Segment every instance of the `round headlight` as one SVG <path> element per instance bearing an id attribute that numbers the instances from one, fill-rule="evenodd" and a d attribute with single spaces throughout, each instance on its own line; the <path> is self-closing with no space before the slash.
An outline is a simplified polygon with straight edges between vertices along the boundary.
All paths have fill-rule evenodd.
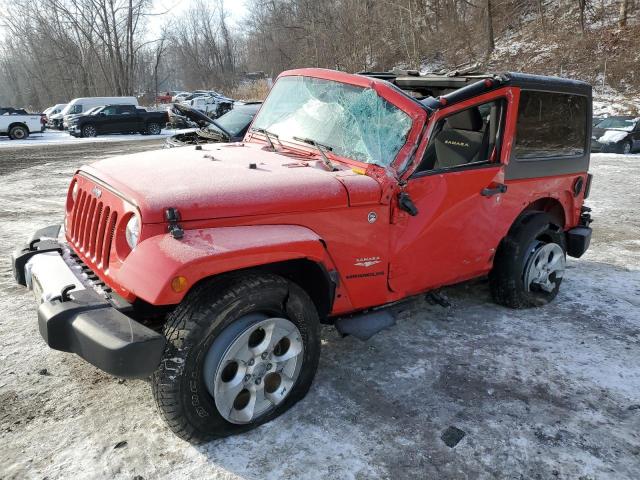
<path id="1" fill-rule="evenodd" d="M 140 230 L 140 226 L 138 218 L 136 215 L 133 215 L 127 223 L 125 232 L 126 240 L 130 248 L 133 250 L 137 244 L 139 240 Z"/>
<path id="2" fill-rule="evenodd" d="M 77 199 L 78 192 L 79 190 L 78 183 L 76 182 L 75 182 L 73 187 L 71 196 L 74 203 Z"/>

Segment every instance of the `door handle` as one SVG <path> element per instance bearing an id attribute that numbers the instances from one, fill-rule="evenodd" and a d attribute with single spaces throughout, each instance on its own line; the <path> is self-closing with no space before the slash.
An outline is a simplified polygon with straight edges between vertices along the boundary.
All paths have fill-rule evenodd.
<path id="1" fill-rule="evenodd" d="M 481 190 L 481 192 L 480 192 L 482 196 L 489 197 L 498 194 L 505 193 L 507 190 L 507 185 L 503 184 L 496 184 L 496 186 L 492 188 L 488 188 L 488 187 Z"/>

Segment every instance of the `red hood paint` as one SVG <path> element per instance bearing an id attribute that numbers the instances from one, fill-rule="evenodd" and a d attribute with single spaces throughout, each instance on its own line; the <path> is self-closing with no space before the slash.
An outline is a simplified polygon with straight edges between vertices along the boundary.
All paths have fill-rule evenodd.
<path id="1" fill-rule="evenodd" d="M 183 221 L 282 213 L 327 210 L 355 205 L 380 202 L 381 186 L 373 178 L 355 173 L 349 168 L 336 172 L 330 172 L 312 160 L 307 167 L 291 166 L 302 164 L 299 158 L 266 150 L 262 145 L 246 143 L 206 145 L 200 151 L 191 146 L 113 157 L 81 168 L 81 172 L 97 179 L 140 209 L 143 223 L 164 223 L 164 210 L 169 207 L 178 208 Z M 250 163 L 256 164 L 257 169 L 250 169 Z"/>

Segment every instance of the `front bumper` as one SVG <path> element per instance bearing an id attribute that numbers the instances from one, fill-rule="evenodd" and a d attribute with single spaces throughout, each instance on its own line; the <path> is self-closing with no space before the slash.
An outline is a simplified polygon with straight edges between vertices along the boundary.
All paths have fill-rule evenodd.
<path id="1" fill-rule="evenodd" d="M 12 253 L 13 272 L 17 282 L 34 290 L 40 303 L 38 310 L 39 332 L 50 347 L 57 350 L 74 353 L 98 368 L 115 376 L 129 378 L 145 378 L 152 374 L 159 365 L 166 341 L 164 336 L 150 329 L 123 313 L 126 308 L 118 304 L 117 300 L 91 283 L 92 272 L 84 265 L 74 265 L 67 246 L 57 240 L 60 226 L 52 226 L 35 232 L 28 244 Z M 71 279 L 69 285 L 61 288 L 59 295 L 51 295 L 51 290 L 61 278 Z M 59 271 L 47 271 L 47 268 L 57 268 Z"/>

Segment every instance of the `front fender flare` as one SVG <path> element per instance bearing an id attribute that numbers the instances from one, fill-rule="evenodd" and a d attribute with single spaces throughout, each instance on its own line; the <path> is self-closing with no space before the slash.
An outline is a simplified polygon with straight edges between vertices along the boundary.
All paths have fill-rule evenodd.
<path id="1" fill-rule="evenodd" d="M 114 279 L 138 298 L 155 305 L 170 305 L 179 303 L 190 288 L 200 280 L 218 274 L 282 261 L 305 258 L 323 265 L 327 271 L 335 269 L 320 237 L 309 228 L 293 225 L 259 225 L 186 230 L 182 239 L 178 240 L 167 234 L 154 236 L 142 241 L 126 258 Z M 180 275 L 187 279 L 187 288 L 178 294 L 171 289 L 171 280 Z"/>

